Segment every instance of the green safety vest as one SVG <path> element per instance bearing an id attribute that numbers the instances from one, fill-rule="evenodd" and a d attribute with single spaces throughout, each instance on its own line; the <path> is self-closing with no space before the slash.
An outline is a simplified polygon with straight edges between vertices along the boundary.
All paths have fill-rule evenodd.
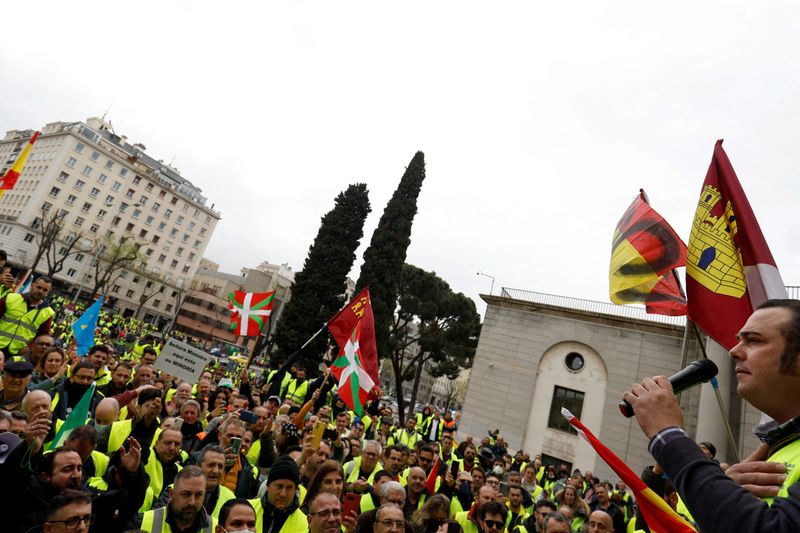
<path id="1" fill-rule="evenodd" d="M 144 512 L 141 527 L 142 530 L 148 533 L 172 533 L 171 527 L 166 522 L 166 507 L 156 509 Z M 208 516 L 208 526 L 198 530 L 198 533 L 213 533 L 216 527 L 216 519 L 212 516 Z"/>
<path id="2" fill-rule="evenodd" d="M 460 525 L 464 533 L 479 533 L 478 527 L 473 521 L 469 519 L 469 511 L 463 511 L 456 514 L 455 517 L 456 522 Z"/>
<path id="3" fill-rule="evenodd" d="M 110 431 L 107 450 L 109 456 L 120 449 L 132 431 L 133 419 L 131 419 L 118 421 L 113 423 Z M 151 442 L 150 447 L 154 446 L 158 437 L 162 430 L 159 426 L 155 431 Z"/>
<path id="4" fill-rule="evenodd" d="M 42 306 L 29 310 L 28 305 L 21 294 L 8 294 L 5 300 L 5 313 L 0 319 L 0 348 L 6 353 L 6 357 L 15 355 L 33 341 L 40 327 L 56 314 L 50 306 Z"/>
<path id="5" fill-rule="evenodd" d="M 151 448 L 147 462 L 144 468 L 149 477 L 149 484 L 147 488 L 147 493 L 144 501 L 139 511 L 144 512 L 148 510 L 152 507 L 152 503 L 160 496 L 164 487 L 163 485 L 164 481 L 163 466 L 156 456 L 155 450 Z M 181 465 L 177 464 L 178 472 L 182 469 Z"/>
<path id="6" fill-rule="evenodd" d="M 409 435 L 408 431 L 405 429 L 400 429 L 394 434 L 390 436 L 391 444 L 404 444 L 413 450 L 415 445 L 422 437 L 415 431 Z"/>
<path id="7" fill-rule="evenodd" d="M 236 498 L 234 492 L 222 485 L 217 486 L 219 490 L 219 494 L 216 505 L 214 509 L 211 514 L 215 519 L 219 520 L 219 514 L 223 505 L 228 501 Z"/>
<path id="8" fill-rule="evenodd" d="M 345 477 L 345 483 L 353 483 L 358 480 L 362 459 L 362 457 L 356 457 L 356 458 L 344 465 Z M 376 463 L 369 476 L 366 481 L 370 485 L 374 484 L 374 475 L 381 470 L 380 462 L 376 462 Z"/>
<path id="9" fill-rule="evenodd" d="M 284 524 L 278 533 L 304 533 L 308 531 L 308 521 L 306 515 L 298 508 L 288 516 Z M 264 509 L 260 498 L 247 500 L 252 505 L 256 512 L 256 533 L 265 533 L 264 526 Z"/>
<path id="10" fill-rule="evenodd" d="M 304 403 L 308 388 L 308 382 L 306 379 L 302 384 L 298 385 L 297 379 L 292 379 L 286 388 L 285 398 L 291 400 L 296 405 L 300 405 Z"/>
<path id="11" fill-rule="evenodd" d="M 258 459 L 260 454 L 261 446 L 261 441 L 260 437 L 254 437 L 254 440 L 246 455 L 247 459 L 254 468 L 258 469 Z"/>
<path id="12" fill-rule="evenodd" d="M 788 491 L 791 486 L 800 480 L 800 469 L 797 467 L 800 462 L 800 439 L 797 439 L 778 450 L 769 457 L 766 461 L 784 463 L 787 469 L 786 474 L 786 479 L 780 488 L 777 497 L 784 498 L 788 498 Z M 763 498 L 771 506 L 773 502 L 773 498 Z"/>

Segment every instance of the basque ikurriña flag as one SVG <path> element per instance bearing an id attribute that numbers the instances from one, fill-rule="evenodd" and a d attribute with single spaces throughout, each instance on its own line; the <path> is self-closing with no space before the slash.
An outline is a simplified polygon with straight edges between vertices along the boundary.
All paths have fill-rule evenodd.
<path id="1" fill-rule="evenodd" d="M 660 497 L 641 480 L 630 468 L 594 435 L 567 409 L 562 407 L 561 413 L 578 432 L 595 450 L 598 454 L 632 491 L 644 518 L 649 528 L 652 533 L 697 533 L 695 529 L 683 518 L 678 514 Z"/>
<path id="2" fill-rule="evenodd" d="M 718 140 L 701 192 L 689 239 L 686 278 L 690 317 L 713 339 L 728 350 L 736 344 L 736 334 L 756 307 L 770 298 L 787 298 L 787 293 L 778 269 L 747 198 L 722 146 L 722 140 Z"/>
<path id="3" fill-rule="evenodd" d="M 351 408 L 358 416 L 362 416 L 364 405 L 369 397 L 371 392 L 375 386 L 375 382 L 364 368 L 360 340 L 363 325 L 363 321 L 359 320 L 346 343 L 342 346 L 338 357 L 332 362 L 331 372 L 338 381 L 338 393 L 347 406 Z"/>
<path id="4" fill-rule="evenodd" d="M 685 264 L 687 248 L 665 219 L 648 205 L 644 190 L 639 194 L 619 221 L 613 237 L 609 277 L 610 300 L 617 304 L 644 303 L 648 313 L 677 316 L 687 314 L 687 304 L 672 270 Z"/>
<path id="5" fill-rule="evenodd" d="M 242 336 L 258 336 L 268 321 L 274 302 L 275 291 L 263 293 L 248 293 L 241 291 L 235 291 L 229 294 L 229 307 L 232 312 L 230 329 L 236 334 Z"/>

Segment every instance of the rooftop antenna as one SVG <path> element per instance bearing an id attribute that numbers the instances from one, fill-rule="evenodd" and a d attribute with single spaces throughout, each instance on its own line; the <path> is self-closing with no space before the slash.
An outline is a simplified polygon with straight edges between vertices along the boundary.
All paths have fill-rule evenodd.
<path id="1" fill-rule="evenodd" d="M 173 164 L 175 159 L 176 159 L 176 155 L 174 154 L 173 154 L 168 166 L 174 168 Z"/>
<path id="2" fill-rule="evenodd" d="M 113 105 L 113 100 L 112 100 L 109 105 L 108 107 L 103 114 L 101 120 L 105 121 L 106 117 L 110 110 Z"/>

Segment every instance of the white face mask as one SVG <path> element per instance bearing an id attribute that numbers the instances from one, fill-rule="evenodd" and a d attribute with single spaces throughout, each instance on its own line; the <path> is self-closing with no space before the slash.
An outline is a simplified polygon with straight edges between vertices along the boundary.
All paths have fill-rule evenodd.
<path id="1" fill-rule="evenodd" d="M 502 467 L 499 465 L 495 465 L 493 469 L 493 472 L 498 475 L 502 475 L 504 471 Z"/>
<path id="2" fill-rule="evenodd" d="M 220 526 L 225 532 L 226 533 L 255 533 L 255 529 L 245 529 L 233 531 L 229 531 L 224 528 L 225 527 Z"/>

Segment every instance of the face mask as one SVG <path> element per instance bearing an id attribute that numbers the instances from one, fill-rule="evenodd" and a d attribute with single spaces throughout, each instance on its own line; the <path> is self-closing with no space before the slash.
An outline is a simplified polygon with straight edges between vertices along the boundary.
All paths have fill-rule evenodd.
<path id="1" fill-rule="evenodd" d="M 495 465 L 492 472 L 498 475 L 502 475 L 504 470 L 503 471 L 503 467 L 499 465 Z"/>
<path id="2" fill-rule="evenodd" d="M 94 427 L 97 432 L 105 431 L 106 429 L 110 427 L 110 424 L 99 424 L 95 423 Z"/>
<path id="3" fill-rule="evenodd" d="M 233 531 L 229 531 L 222 527 L 223 530 L 227 533 L 254 533 L 255 531 L 256 530 L 245 529 Z"/>

